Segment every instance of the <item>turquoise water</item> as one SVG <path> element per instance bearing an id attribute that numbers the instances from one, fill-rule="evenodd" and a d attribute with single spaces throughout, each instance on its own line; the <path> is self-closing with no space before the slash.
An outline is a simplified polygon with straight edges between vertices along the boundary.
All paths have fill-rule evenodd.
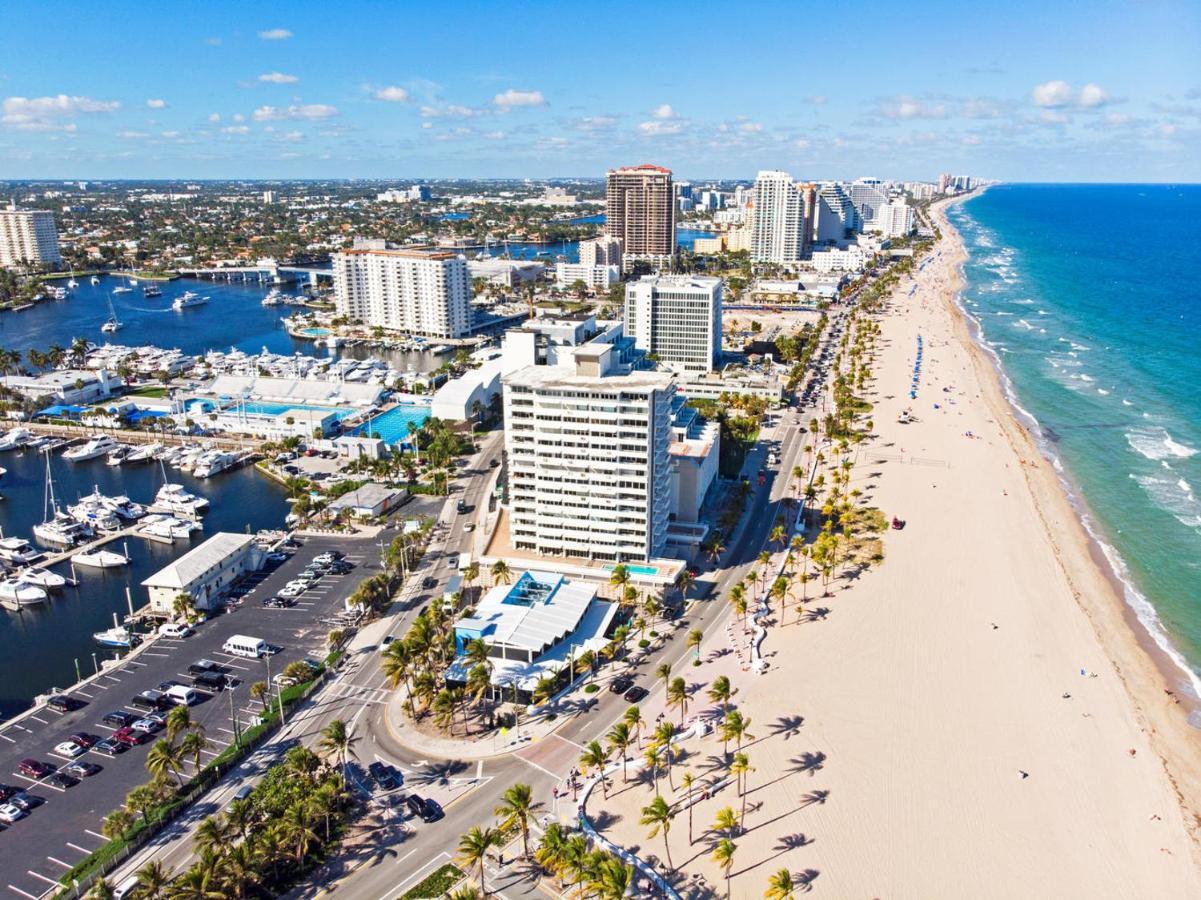
<path id="1" fill-rule="evenodd" d="M 654 566 L 627 563 L 624 565 L 627 571 L 632 574 L 648 576 L 657 576 L 659 569 Z M 606 565 L 603 570 L 611 572 L 615 569 L 615 565 Z"/>
<path id="2" fill-rule="evenodd" d="M 335 413 L 340 420 L 356 414 L 357 410 L 350 408 L 337 408 L 312 405 L 248 401 L 244 403 L 238 403 L 230 408 L 234 411 L 244 408 L 246 413 L 250 414 L 269 415 L 274 416 L 289 410 L 311 411 L 319 414 Z"/>
<path id="3" fill-rule="evenodd" d="M 300 330 L 300 333 L 313 337 L 324 337 L 329 335 L 332 333 L 330 329 L 315 327 L 309 327 Z"/>
<path id="4" fill-rule="evenodd" d="M 356 427 L 351 433 L 355 435 L 377 435 L 389 445 L 409 440 L 408 424 L 411 422 L 419 428 L 430 416 L 428 406 L 415 404 L 401 404 L 372 418 L 368 422 Z"/>
<path id="5" fill-rule="evenodd" d="M 1131 185 L 1002 185 L 952 210 L 949 217 L 963 235 L 969 255 L 963 301 L 1008 377 L 1012 400 L 1033 420 L 1044 447 L 1081 503 L 1082 513 L 1127 588 L 1127 599 L 1152 636 L 1181 666 L 1181 684 L 1201 693 L 1201 460 L 1201 307 L 1195 286 L 1201 250 L 1190 234 L 1175 230 L 1201 216 L 1201 186 Z"/>

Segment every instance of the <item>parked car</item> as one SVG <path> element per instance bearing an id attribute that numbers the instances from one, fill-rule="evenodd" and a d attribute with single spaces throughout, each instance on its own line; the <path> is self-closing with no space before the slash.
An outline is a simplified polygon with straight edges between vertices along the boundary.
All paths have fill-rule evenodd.
<path id="1" fill-rule="evenodd" d="M 138 717 L 126 712 L 118 711 L 113 711 L 105 715 L 102 719 L 102 723 L 118 728 L 125 727 L 135 721 Z"/>
<path id="2" fill-rule="evenodd" d="M 398 771 L 391 766 L 377 760 L 369 765 L 368 770 L 376 785 L 382 790 L 393 790 L 403 784 L 403 778 Z"/>
<path id="3" fill-rule="evenodd" d="M 25 811 L 14 805 L 10 804 L 0 805 L 0 822 L 7 824 L 13 824 L 26 815 Z"/>
<path id="4" fill-rule="evenodd" d="M 107 738 L 98 742 L 92 749 L 97 752 L 113 757 L 122 753 L 129 747 L 126 744 L 113 738 Z"/>
<path id="5" fill-rule="evenodd" d="M 70 735 L 70 739 L 86 749 L 93 747 L 100 739 L 98 736 L 83 732 L 78 732 Z"/>
<path id="6" fill-rule="evenodd" d="M 65 741 L 53 747 L 55 753 L 72 759 L 84 753 L 86 749 L 73 741 Z"/>
<path id="7" fill-rule="evenodd" d="M 131 746 L 137 746 L 149 742 L 152 738 L 151 734 L 141 730 L 136 730 L 131 727 L 127 727 L 117 730 L 113 735 L 114 739 Z"/>
<path id="8" fill-rule="evenodd" d="M 197 675 L 205 672 L 220 671 L 224 669 L 217 663 L 207 659 L 201 659 L 194 663 L 189 665 L 187 670 L 189 675 Z"/>
<path id="9" fill-rule="evenodd" d="M 45 784 L 61 789 L 65 790 L 79 783 L 79 779 L 71 777 L 63 772 L 57 772 L 44 779 Z"/>
<path id="10" fill-rule="evenodd" d="M 33 779 L 40 779 L 49 775 L 55 771 L 55 767 L 51 765 L 32 759 L 28 758 L 22 760 L 18 765 L 17 770 L 19 773 Z"/>
<path id="11" fill-rule="evenodd" d="M 50 708 L 63 713 L 70 712 L 83 707 L 85 703 L 77 698 L 66 695 L 52 695 L 47 701 L 46 705 Z"/>
<path id="12" fill-rule="evenodd" d="M 159 633 L 167 637 L 178 638 L 184 638 L 189 636 L 193 633 L 193 629 L 189 626 L 185 624 L 171 622 L 167 622 L 159 627 Z"/>
<path id="13" fill-rule="evenodd" d="M 72 777 L 81 779 L 89 777 L 102 771 L 102 767 L 96 764 L 81 760 L 64 767 L 63 772 Z"/>
<path id="14" fill-rule="evenodd" d="M 0 784 L 0 803 L 7 802 L 14 796 L 21 792 L 18 788 L 10 785 Z"/>
<path id="15" fill-rule="evenodd" d="M 24 811 L 28 812 L 43 802 L 42 798 L 28 794 L 23 791 L 15 791 L 6 801 Z"/>
<path id="16" fill-rule="evenodd" d="M 147 734 L 153 734 L 162 729 L 163 726 L 158 722 L 148 718 L 142 718 L 132 724 L 131 729 L 144 732 Z"/>

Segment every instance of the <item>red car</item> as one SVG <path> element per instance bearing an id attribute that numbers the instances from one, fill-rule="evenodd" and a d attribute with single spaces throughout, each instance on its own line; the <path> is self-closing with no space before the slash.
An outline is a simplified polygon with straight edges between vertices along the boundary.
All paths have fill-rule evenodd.
<path id="1" fill-rule="evenodd" d="M 100 739 L 98 736 L 83 732 L 70 734 L 70 740 L 82 747 L 89 749 L 97 743 Z"/>
<path id="2" fill-rule="evenodd" d="M 18 772 L 30 778 L 39 779 L 46 777 L 55 771 L 54 767 L 45 763 L 32 759 L 23 759 L 18 766 Z"/>
<path id="3" fill-rule="evenodd" d="M 131 727 L 124 727 L 116 731 L 112 734 L 112 738 L 128 745 L 139 745 L 151 740 L 151 735 L 141 731 L 132 729 Z"/>

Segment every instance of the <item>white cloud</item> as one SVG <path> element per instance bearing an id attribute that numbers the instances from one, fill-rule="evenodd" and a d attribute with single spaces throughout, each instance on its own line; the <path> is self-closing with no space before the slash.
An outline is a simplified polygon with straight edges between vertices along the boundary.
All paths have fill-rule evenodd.
<path id="1" fill-rule="evenodd" d="M 502 140 L 506 139 L 507 135 L 504 131 L 491 131 L 483 134 L 483 137 L 489 140 Z"/>
<path id="2" fill-rule="evenodd" d="M 153 98 L 146 100 L 146 107 L 153 109 L 162 109 L 167 107 L 167 102 L 162 99 Z"/>
<path id="3" fill-rule="evenodd" d="M 471 118 L 488 114 L 486 110 L 460 105 L 451 104 L 443 108 L 427 105 L 422 106 L 419 111 L 419 115 L 424 118 L 439 118 L 443 117 L 456 118 Z"/>
<path id="4" fill-rule="evenodd" d="M 808 102 L 814 105 L 823 106 L 827 103 L 827 97 L 823 95 L 814 95 L 807 98 Z"/>
<path id="5" fill-rule="evenodd" d="M 962 138 L 962 143 L 966 145 L 973 146 L 979 145 L 981 142 L 981 138 L 977 135 L 967 135 Z"/>
<path id="6" fill-rule="evenodd" d="M 207 118 L 209 122 L 214 123 L 221 121 L 221 115 L 215 112 L 210 114 Z"/>
<path id="7" fill-rule="evenodd" d="M 249 126 L 243 125 L 222 126 L 221 132 L 227 134 L 245 134 L 250 131 Z"/>
<path id="8" fill-rule="evenodd" d="M 944 104 L 929 104 L 907 95 L 901 95 L 886 100 L 881 103 L 879 109 L 880 114 L 887 118 L 898 119 L 937 118 L 944 118 L 947 112 Z"/>
<path id="9" fill-rule="evenodd" d="M 1109 112 L 1104 117 L 1104 122 L 1107 126 L 1114 127 L 1121 127 L 1129 123 L 1129 117 L 1123 113 L 1115 112 Z"/>
<path id="10" fill-rule="evenodd" d="M 76 128 L 73 122 L 63 123 L 63 119 L 69 119 L 81 114 L 106 113 L 118 110 L 121 105 L 119 101 L 103 101 L 81 96 L 58 95 L 35 98 L 9 97 L 3 101 L 0 123 L 18 130 L 33 131 L 54 131 L 73 132 Z"/>
<path id="11" fill-rule="evenodd" d="M 542 106 L 546 104 L 543 92 L 536 90 L 517 90 L 511 88 L 502 93 L 495 95 L 492 102 L 497 106 L 505 109 L 526 106 Z"/>
<path id="12" fill-rule="evenodd" d="M 245 121 L 245 116 L 240 113 L 236 113 L 231 117 L 233 121 L 237 122 L 241 122 Z"/>
<path id="13" fill-rule="evenodd" d="M 253 117 L 255 121 L 272 121 L 294 119 L 320 119 L 327 118 L 337 115 L 338 111 L 336 107 L 324 104 L 307 104 L 303 105 L 292 105 L 285 108 L 281 108 L 267 105 L 254 110 Z"/>
<path id="14" fill-rule="evenodd" d="M 293 130 L 280 135 L 275 139 L 282 142 L 297 143 L 305 140 L 305 135 L 301 132 L 297 130 Z"/>
<path id="15" fill-rule="evenodd" d="M 1079 97 L 1079 104 L 1084 107 L 1089 108 L 1094 108 L 1102 106 L 1110 101 L 1108 94 L 1102 87 L 1094 83 L 1088 83 L 1081 89 Z"/>
<path id="16" fill-rule="evenodd" d="M 1171 123 L 1165 123 L 1160 125 L 1157 130 L 1160 137 L 1169 138 L 1175 136 L 1178 131 L 1178 125 Z"/>
<path id="17" fill-rule="evenodd" d="M 269 72 L 271 73 L 262 74 L 257 77 L 260 82 L 264 82 L 282 85 L 283 84 L 293 84 L 299 81 L 299 77 L 293 75 L 276 72 Z"/>
<path id="18" fill-rule="evenodd" d="M 433 123 L 427 121 L 423 122 L 421 127 L 424 129 L 433 129 Z"/>
<path id="19" fill-rule="evenodd" d="M 384 101 L 401 103 L 406 102 L 410 99 L 409 93 L 405 88 L 398 86 L 388 86 L 376 90 L 373 95 L 376 99 Z"/>
<path id="20" fill-rule="evenodd" d="M 640 123 L 638 129 L 643 135 L 652 136 L 672 135 L 680 133 L 683 129 L 683 123 L 678 120 L 670 120 L 656 119 Z"/>
<path id="21" fill-rule="evenodd" d="M 597 131 L 607 129 L 613 127 L 617 122 L 617 118 L 613 116 L 602 116 L 594 116 L 584 117 L 577 121 L 576 126 L 580 131 Z"/>
<path id="22" fill-rule="evenodd" d="M 752 122 L 745 122 L 739 126 L 739 130 L 743 133 L 748 134 L 758 133 L 763 131 L 763 124 Z"/>
<path id="23" fill-rule="evenodd" d="M 161 132 L 161 137 L 169 139 L 174 139 L 180 137 L 181 133 L 175 130 L 168 130 Z"/>
<path id="24" fill-rule="evenodd" d="M 660 104 L 653 112 L 653 116 L 658 119 L 668 120 L 676 118 L 675 112 L 670 104 Z"/>
<path id="25" fill-rule="evenodd" d="M 205 43 L 210 46 L 222 46 L 222 39 L 219 37 L 210 37 L 205 39 Z"/>
<path id="26" fill-rule="evenodd" d="M 810 148 L 810 142 L 805 139 L 796 139 L 793 143 L 794 147 L 801 150 L 806 150 Z"/>
<path id="27" fill-rule="evenodd" d="M 117 137 L 124 139 L 140 139 L 148 137 L 147 132 L 132 130 L 128 130 L 124 131 L 118 132 Z"/>
<path id="28" fill-rule="evenodd" d="M 290 30 L 283 28 L 275 28 L 258 32 L 258 37 L 263 40 L 274 41 L 290 39 L 294 35 Z"/>
<path id="29" fill-rule="evenodd" d="M 420 116 L 426 118 L 433 118 L 441 116 L 441 111 L 435 107 L 427 105 L 425 105 L 420 108 L 419 113 Z"/>
<path id="30" fill-rule="evenodd" d="M 1069 84 L 1061 80 L 1054 80 L 1037 85 L 1032 91 L 1033 102 L 1040 107 L 1049 108 L 1059 108 L 1069 105 L 1073 98 L 1073 90 Z"/>

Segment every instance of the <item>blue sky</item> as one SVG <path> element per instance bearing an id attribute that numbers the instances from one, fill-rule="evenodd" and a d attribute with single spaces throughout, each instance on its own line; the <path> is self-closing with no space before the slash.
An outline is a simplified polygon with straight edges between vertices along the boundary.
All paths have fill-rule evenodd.
<path id="1" fill-rule="evenodd" d="M 433 3 L 294 0 L 288 3 L 91 3 L 6 0 L 0 6 L 0 177 L 167 178 L 589 176 L 614 165 L 651 161 L 672 167 L 680 177 L 751 177 L 760 168 L 783 168 L 803 178 L 880 177 L 932 179 L 945 170 L 1010 180 L 1201 181 L 1201 3 L 1169 0 L 1118 2 L 773 2 Z"/>

